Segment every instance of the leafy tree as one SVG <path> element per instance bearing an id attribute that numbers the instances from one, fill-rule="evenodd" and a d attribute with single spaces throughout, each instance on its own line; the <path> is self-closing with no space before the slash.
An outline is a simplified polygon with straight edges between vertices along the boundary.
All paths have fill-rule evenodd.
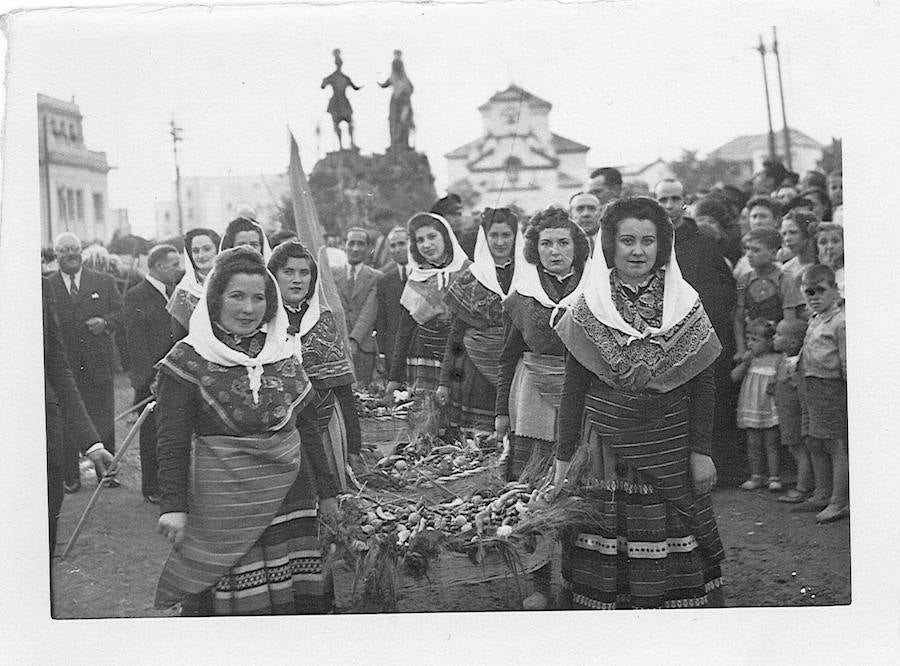
<path id="1" fill-rule="evenodd" d="M 738 162 L 716 158 L 699 159 L 697 150 L 691 151 L 684 149 L 680 159 L 669 163 L 670 168 L 676 177 L 684 186 L 686 192 L 707 191 L 718 185 L 740 185 L 749 175 L 744 165 Z"/>

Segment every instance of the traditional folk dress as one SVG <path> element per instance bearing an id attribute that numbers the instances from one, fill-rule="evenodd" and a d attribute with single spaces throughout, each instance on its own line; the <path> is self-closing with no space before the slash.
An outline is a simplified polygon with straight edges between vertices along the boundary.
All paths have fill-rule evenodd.
<path id="1" fill-rule="evenodd" d="M 315 495 L 330 497 L 336 492 L 318 436 L 311 384 L 287 334 L 287 317 L 279 303 L 275 318 L 251 336 L 236 337 L 210 321 L 204 292 L 193 314 L 189 336 L 176 344 L 159 365 L 159 477 L 162 494 L 161 513 L 188 512 L 186 539 L 168 558 L 157 586 L 156 607 L 165 608 L 181 603 L 186 614 L 264 614 L 326 611 L 329 607 L 317 533 Z"/>
<path id="2" fill-rule="evenodd" d="M 184 249 L 184 263 L 185 271 L 184 275 L 175 288 L 167 304 L 166 309 L 173 318 L 173 330 L 176 341 L 184 338 L 188 331 L 190 319 L 198 303 L 204 287 L 204 281 L 197 272 L 189 253 L 188 248 Z"/>
<path id="3" fill-rule="evenodd" d="M 500 356 L 503 348 L 504 336 L 502 301 L 509 292 L 513 275 L 513 260 L 509 260 L 502 266 L 497 266 L 489 249 L 484 229 L 479 227 L 475 250 L 475 262 L 450 285 L 444 300 L 453 317 L 441 370 L 440 384 L 450 388 L 449 418 L 450 424 L 493 429 Z"/>
<path id="4" fill-rule="evenodd" d="M 691 451 L 709 455 L 715 398 L 713 364 L 722 348 L 695 291 L 683 280 L 673 251 L 668 265 L 652 273 L 648 281 L 636 290 L 621 281 L 616 271 L 606 266 L 603 253 L 595 254 L 591 278 L 578 302 L 561 318 L 556 330 L 569 353 L 566 364 L 557 459 L 569 461 L 582 439 L 582 414 L 600 436 L 601 460 L 582 479 L 578 494 L 588 501 L 595 516 L 571 526 L 563 545 L 562 573 L 575 607 L 596 609 L 706 606 L 709 591 L 721 585 L 720 563 L 725 559 L 708 494 L 694 494 L 689 461 Z"/>
<path id="5" fill-rule="evenodd" d="M 348 454 L 359 454 L 361 445 L 361 430 L 356 409 L 352 385 L 355 380 L 349 353 L 345 346 L 332 312 L 328 306 L 316 273 L 315 283 L 310 285 L 311 297 L 296 310 L 286 307 L 289 320 L 288 333 L 300 342 L 304 369 L 311 381 L 317 395 L 315 401 L 318 418 L 318 426 L 329 461 L 331 472 L 342 491 L 346 489 L 345 471 Z M 307 256 L 310 266 L 314 265 L 313 257 Z"/>
<path id="6" fill-rule="evenodd" d="M 496 415 L 508 415 L 510 419 L 511 443 L 508 477 L 531 481 L 548 470 L 557 436 L 557 415 L 563 383 L 565 348 L 552 326 L 564 309 L 575 303 L 586 281 L 587 267 L 574 266 L 570 274 L 560 279 L 541 268 L 524 260 L 524 239 L 520 233 L 516 240 L 515 271 L 510 295 L 502 304 L 507 316 L 504 333 L 504 344 L 500 359 L 495 409 Z M 574 233 L 582 233 L 573 225 Z"/>
<path id="7" fill-rule="evenodd" d="M 444 301 L 444 297 L 451 282 L 462 274 L 469 264 L 467 257 L 456 239 L 448 222 L 438 214 L 426 213 L 445 227 L 450 242 L 445 251 L 451 255 L 447 264 L 441 267 L 419 263 L 410 250 L 408 264 L 410 272 L 400 300 L 404 309 L 396 336 L 390 375 L 390 381 L 406 382 L 416 391 L 433 391 L 438 387 L 441 368 L 450 329 L 450 313 Z"/>

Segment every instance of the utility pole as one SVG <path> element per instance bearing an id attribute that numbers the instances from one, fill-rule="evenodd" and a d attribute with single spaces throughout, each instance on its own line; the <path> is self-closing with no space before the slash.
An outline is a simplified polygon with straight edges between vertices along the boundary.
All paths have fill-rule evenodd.
<path id="1" fill-rule="evenodd" d="M 757 49 L 761 56 L 763 75 L 766 103 L 769 130 L 768 135 L 769 158 L 774 161 L 776 159 L 775 138 L 772 122 L 772 118 L 769 91 L 768 87 L 765 57 L 766 51 L 761 34 L 759 36 L 759 45 Z"/>
<path id="2" fill-rule="evenodd" d="M 181 136 L 182 128 L 176 125 L 173 117 L 170 122 L 170 135 L 172 136 L 176 178 L 175 182 L 176 186 L 176 202 L 177 206 L 178 234 L 182 236 L 184 232 L 183 223 L 183 218 L 181 198 L 180 177 L 180 168 L 178 158 L 178 143 L 183 140 Z"/>
<path id="3" fill-rule="evenodd" d="M 783 132 L 785 156 L 787 164 L 787 168 L 792 171 L 791 142 L 790 133 L 786 116 L 785 102 L 779 53 L 776 26 L 772 26 L 773 38 L 772 50 L 776 58 L 779 88 L 780 97 L 783 120 Z"/>

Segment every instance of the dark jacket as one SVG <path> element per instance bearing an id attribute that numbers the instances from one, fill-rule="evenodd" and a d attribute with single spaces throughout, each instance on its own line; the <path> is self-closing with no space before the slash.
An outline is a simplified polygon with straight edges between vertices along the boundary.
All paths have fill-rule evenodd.
<path id="1" fill-rule="evenodd" d="M 126 292 L 123 313 L 124 327 L 131 360 L 130 373 L 132 386 L 137 390 L 150 385 L 155 374 L 153 367 L 172 347 L 175 341 L 171 324 L 172 318 L 166 310 L 167 299 L 146 278 Z"/>
<path id="2" fill-rule="evenodd" d="M 732 310 L 736 301 L 736 286 L 732 273 L 723 256 L 718 244 L 712 239 L 702 235 L 693 219 L 685 217 L 681 225 L 675 232 L 675 248 L 676 258 L 684 278 L 698 293 L 700 299 L 723 346 L 727 347 L 726 343 L 732 336 Z"/>
<path id="3" fill-rule="evenodd" d="M 388 365 L 390 365 L 398 326 L 404 309 L 400 304 L 400 300 L 405 283 L 401 279 L 396 262 L 383 267 L 383 275 L 377 282 L 377 302 L 378 308 L 375 327 L 377 335 L 377 342 L 379 351 L 384 354 Z"/>
<path id="4" fill-rule="evenodd" d="M 63 438 L 63 427 L 67 430 L 82 452 L 100 440 L 98 435 L 85 409 L 67 358 L 59 323 L 56 315 L 51 286 L 46 278 L 42 280 L 42 290 L 46 427 L 48 463 L 62 467 Z"/>
<path id="5" fill-rule="evenodd" d="M 78 381 L 94 384 L 101 384 L 113 380 L 113 336 L 121 321 L 122 301 L 112 277 L 83 268 L 77 299 L 72 299 L 59 271 L 48 278 L 51 287 L 64 342 L 71 369 Z M 106 330 L 101 335 L 94 335 L 87 329 L 86 322 L 93 317 L 103 317 L 107 322 Z"/>

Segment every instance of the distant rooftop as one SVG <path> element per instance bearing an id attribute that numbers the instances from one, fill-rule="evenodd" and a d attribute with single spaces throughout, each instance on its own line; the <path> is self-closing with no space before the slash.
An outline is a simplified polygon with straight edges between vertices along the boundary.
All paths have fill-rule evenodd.
<path id="1" fill-rule="evenodd" d="M 512 83 L 506 90 L 496 92 L 486 103 L 479 106 L 479 111 L 484 111 L 492 104 L 496 103 L 511 102 L 520 102 L 529 104 L 531 106 L 546 108 L 548 110 L 553 107 L 551 103 L 533 94 Z"/>
<path id="2" fill-rule="evenodd" d="M 724 160 L 741 161 L 749 159 L 755 152 L 768 149 L 768 134 L 756 134 L 739 136 L 709 153 L 710 155 Z M 822 144 L 797 129 L 790 129 L 791 143 L 793 147 L 803 147 L 821 149 L 825 148 Z M 784 151 L 783 132 L 775 132 L 776 151 Z"/>

